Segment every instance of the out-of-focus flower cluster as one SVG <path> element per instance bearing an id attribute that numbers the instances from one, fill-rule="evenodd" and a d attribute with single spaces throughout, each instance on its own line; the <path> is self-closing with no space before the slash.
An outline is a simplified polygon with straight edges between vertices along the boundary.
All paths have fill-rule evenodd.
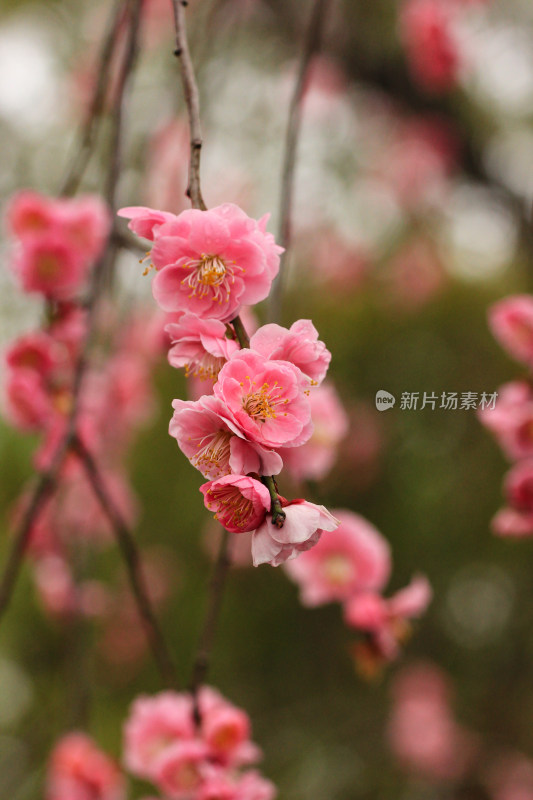
<path id="1" fill-rule="evenodd" d="M 313 607 L 332 602 L 341 602 L 347 625 L 363 634 L 363 638 L 352 648 L 356 663 L 362 673 L 371 677 L 384 662 L 393 660 L 398 656 L 400 644 L 405 640 L 409 632 L 408 620 L 421 616 L 431 600 L 431 588 L 425 576 L 415 576 L 410 584 L 389 598 L 383 598 L 382 593 L 390 577 L 391 567 L 390 548 L 383 536 L 364 518 L 350 511 L 339 509 L 333 512 L 340 521 L 340 526 L 319 541 L 313 549 L 286 565 L 287 574 L 299 585 L 301 601 L 306 606 Z"/>
<path id="2" fill-rule="evenodd" d="M 524 537 L 533 535 L 533 392 L 530 375 L 526 378 L 508 383 L 500 387 L 498 400 L 494 408 L 481 411 L 479 415 L 481 422 L 492 432 L 506 456 L 513 464 L 505 479 L 504 487 L 506 506 L 497 513 L 492 522 L 494 532 L 499 536 Z M 506 298 L 493 305 L 489 313 L 489 325 L 496 339 L 507 353 L 531 370 L 533 366 L 533 297 L 529 295 L 519 295 Z"/>
<path id="3" fill-rule="evenodd" d="M 392 707 L 387 726 L 387 736 L 389 747 L 399 767 L 418 787 L 422 784 L 429 785 L 437 792 L 444 787 L 455 795 L 464 793 L 498 800 L 529 800 L 533 795 L 533 761 L 522 753 L 497 747 L 484 740 L 483 735 L 467 728 L 457 720 L 454 710 L 454 687 L 448 675 L 434 664 L 424 661 L 406 667 L 395 677 L 392 687 Z"/>
<path id="4" fill-rule="evenodd" d="M 41 294 L 45 303 L 42 326 L 17 338 L 5 351 L 5 414 L 13 425 L 21 430 L 41 436 L 33 462 L 39 471 L 49 468 L 69 426 L 75 403 L 77 433 L 97 460 L 110 497 L 128 525 L 137 517 L 137 501 L 126 472 L 126 461 L 135 433 L 150 420 L 156 405 L 150 380 L 152 368 L 163 352 L 164 334 L 160 320 L 148 320 L 138 311 L 121 321 L 111 307 L 106 307 L 106 331 L 96 345 L 97 356 L 89 362 L 77 391 L 78 371 L 88 338 L 88 314 L 84 302 L 90 271 L 102 253 L 110 225 L 108 212 L 97 197 L 89 196 L 71 200 L 49 198 L 25 190 L 14 197 L 7 210 L 7 222 L 14 241 L 11 265 L 23 291 Z M 124 589 L 117 604 L 108 589 L 98 582 L 73 575 L 72 564 L 85 562 L 90 549 L 101 549 L 112 540 L 111 526 L 75 453 L 69 453 L 60 472 L 57 489 L 47 501 L 31 530 L 28 550 L 34 569 L 35 581 L 45 611 L 55 616 L 78 614 L 108 618 L 111 624 L 119 607 L 122 620 L 132 617 L 132 603 Z M 31 490 L 23 493 L 12 514 L 15 525 L 26 511 Z"/>
<path id="5" fill-rule="evenodd" d="M 272 800 L 277 795 L 273 785 L 255 770 L 243 769 L 260 760 L 261 751 L 251 740 L 250 720 L 245 712 L 232 704 L 211 687 L 202 687 L 198 697 L 199 724 L 195 723 L 193 699 L 189 694 L 169 691 L 153 696 L 141 696 L 135 700 L 124 728 L 123 764 L 128 774 L 151 783 L 165 800 Z M 84 734 L 70 733 L 58 743 L 52 755 L 48 772 L 46 800 L 123 800 L 126 796 L 126 778 L 117 765 Z"/>

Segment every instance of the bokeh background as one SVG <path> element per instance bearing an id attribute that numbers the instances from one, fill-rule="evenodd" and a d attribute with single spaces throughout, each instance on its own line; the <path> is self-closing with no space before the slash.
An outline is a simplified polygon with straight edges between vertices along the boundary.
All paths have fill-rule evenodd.
<path id="1" fill-rule="evenodd" d="M 367 517 L 391 543 L 394 566 L 390 591 L 405 585 L 415 571 L 428 575 L 435 598 L 396 662 L 371 682 L 362 677 L 353 659 L 354 632 L 345 628 L 338 605 L 305 610 L 283 569 L 235 567 L 228 582 L 209 681 L 251 714 L 255 739 L 264 750 L 263 772 L 277 784 L 282 800 L 343 800 L 447 797 L 529 799 L 533 793 L 533 613 L 533 544 L 496 539 L 489 522 L 500 505 L 505 460 L 473 410 L 401 410 L 402 392 L 493 392 L 522 371 L 499 350 L 486 327 L 486 308 L 499 297 L 533 288 L 533 239 L 529 220 L 533 190 L 533 7 L 528 0 L 446 3 L 455 58 L 428 83 L 440 45 L 430 39 L 428 65 L 416 60 L 405 31 L 406 4 L 396 0 L 337 0 L 331 6 L 322 54 L 315 61 L 306 96 L 296 178 L 294 236 L 282 313 L 283 323 L 311 317 L 334 356 L 329 373 L 352 421 L 333 470 L 308 496 L 333 508 L 349 508 Z M 127 626 L 85 622 L 77 632 L 44 609 L 29 568 L 25 569 L 0 633 L 0 798 L 30 800 L 41 797 L 45 763 L 53 744 L 69 724 L 77 691 L 88 695 L 90 733 L 115 756 L 120 754 L 121 726 L 133 697 L 161 688 L 134 617 Z M 233 200 L 254 216 L 272 212 L 269 230 L 277 231 L 283 143 L 287 109 L 310 5 L 302 0 L 190 0 L 189 13 L 191 43 L 200 83 L 205 144 L 202 177 L 207 205 Z M 70 0 L 2 1 L 0 14 L 0 199 L 4 202 L 21 186 L 57 193 L 86 107 L 108 4 Z M 156 370 L 157 410 L 137 438 L 128 466 L 142 509 L 135 536 L 158 563 L 166 589 L 160 616 L 186 682 L 203 613 L 216 532 L 206 532 L 210 517 L 196 492 L 201 479 L 167 434 L 171 399 L 187 395 L 186 381 L 161 358 Z M 170 2 L 147 0 L 143 47 L 128 110 L 126 159 L 119 187 L 121 204 L 149 204 L 176 212 L 185 207 L 187 140 L 180 86 L 172 52 Z M 477 741 L 478 755 L 471 769 L 453 781 L 399 764 L 387 737 L 397 673 L 420 661 L 437 665 L 451 685 L 450 713 Z M 11 509 L 31 473 L 35 440 L 0 423 L 2 558 L 9 547 Z M 10 244 L 4 236 L 0 277 L 1 345 L 39 320 L 39 303 L 19 293 L 9 272 Z M 155 313 L 149 285 L 135 254 L 123 251 L 120 258 L 116 305 L 143 303 Z M 522 760 L 522 794 L 499 794 L 490 777 L 490 764 L 503 757 Z M 90 575 L 114 587 L 121 583 L 119 555 L 112 546 L 93 556 Z M 106 150 L 105 119 L 103 134 L 82 186 L 98 192 Z M 395 408 L 378 413 L 373 399 L 380 388 L 397 396 Z M 73 644 L 81 632 L 85 656 Z"/>

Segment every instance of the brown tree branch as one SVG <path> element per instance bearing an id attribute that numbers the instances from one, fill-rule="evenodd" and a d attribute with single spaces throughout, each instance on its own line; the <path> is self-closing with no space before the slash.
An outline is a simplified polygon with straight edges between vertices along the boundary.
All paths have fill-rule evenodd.
<path id="1" fill-rule="evenodd" d="M 198 89 L 188 43 L 185 19 L 185 9 L 188 0 L 172 0 L 176 34 L 176 48 L 174 53 L 179 59 L 183 89 L 189 122 L 190 139 L 189 184 L 186 194 L 190 197 L 193 208 L 207 210 L 200 189 L 200 157 L 202 145 Z M 218 622 L 229 564 L 228 549 L 228 531 L 222 530 L 220 546 L 208 592 L 206 616 L 193 659 L 192 673 L 190 687 L 193 698 L 194 719 L 198 726 L 201 722 L 201 716 L 198 703 L 198 691 L 206 679 L 210 664 L 210 659 Z M 232 323 L 241 347 L 247 346 L 249 340 L 241 321 L 238 316 Z"/>
<path id="2" fill-rule="evenodd" d="M 152 607 L 143 576 L 140 556 L 134 539 L 120 511 L 111 498 L 102 475 L 93 456 L 78 436 L 72 445 L 81 462 L 93 491 L 110 523 L 124 561 L 131 589 L 153 656 L 165 685 L 169 688 L 177 688 L 179 683 L 176 668 Z"/>
<path id="3" fill-rule="evenodd" d="M 203 142 L 200 119 L 199 94 L 190 53 L 186 29 L 185 10 L 188 0 L 172 0 L 174 15 L 176 38 L 175 36 L 176 46 L 174 53 L 179 59 L 182 86 L 189 119 L 190 137 L 189 183 L 187 193 L 191 200 L 193 208 L 203 210 L 207 209 L 202 197 L 200 185 L 200 156 Z"/>
<path id="4" fill-rule="evenodd" d="M 269 321 L 278 323 L 281 317 L 284 273 L 292 236 L 292 214 L 294 187 L 294 180 L 298 142 L 301 127 L 302 105 L 312 58 L 320 48 L 325 18 L 331 0 L 315 0 L 304 43 L 294 90 L 290 103 L 285 143 L 282 172 L 278 244 L 285 248 L 285 252 L 281 255 L 279 272 L 273 284 L 269 302 Z"/>

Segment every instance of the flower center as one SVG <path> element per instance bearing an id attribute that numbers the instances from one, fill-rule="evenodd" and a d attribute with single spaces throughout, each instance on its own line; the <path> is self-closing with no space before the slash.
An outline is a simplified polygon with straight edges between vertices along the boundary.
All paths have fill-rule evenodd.
<path id="1" fill-rule="evenodd" d="M 226 302 L 230 296 L 231 286 L 235 281 L 235 271 L 245 272 L 242 268 L 237 266 L 235 262 L 227 262 L 218 255 L 201 254 L 201 258 L 189 262 L 183 266 L 190 270 L 188 275 L 180 282 L 191 290 L 190 297 L 195 296 L 202 298 L 211 294 L 216 303 Z"/>
<path id="2" fill-rule="evenodd" d="M 37 268 L 39 276 L 44 279 L 53 278 L 59 273 L 60 267 L 58 258 L 53 253 L 44 253 L 38 258 Z"/>
<path id="3" fill-rule="evenodd" d="M 346 585 L 350 580 L 352 576 L 352 569 L 350 561 L 345 556 L 338 554 L 334 554 L 325 559 L 323 567 L 324 573 L 327 580 L 330 584 L 341 587 Z"/>
<path id="4" fill-rule="evenodd" d="M 266 381 L 259 390 L 249 393 L 243 397 L 242 403 L 244 411 L 255 420 L 263 423 L 269 419 L 275 419 L 280 405 L 287 405 L 288 399 L 283 400 L 283 388 L 275 381 L 272 388 Z"/>
<path id="5" fill-rule="evenodd" d="M 212 474 L 217 470 L 217 478 L 229 473 L 230 441 L 232 435 L 230 431 L 219 430 L 215 434 L 211 434 L 200 439 L 197 445 L 198 451 L 192 459 L 193 464 L 201 471 L 208 471 Z"/>
<path id="6" fill-rule="evenodd" d="M 253 503 L 248 499 L 237 489 L 233 486 L 221 486 L 208 492 L 210 499 L 218 506 L 215 516 L 220 522 L 229 521 L 237 527 L 245 528 L 253 513 Z"/>
<path id="7" fill-rule="evenodd" d="M 209 379 L 216 381 L 219 373 L 226 361 L 226 358 L 214 356 L 206 351 L 199 359 L 191 360 L 185 367 L 185 373 L 186 377 L 194 376 L 203 379 Z"/>

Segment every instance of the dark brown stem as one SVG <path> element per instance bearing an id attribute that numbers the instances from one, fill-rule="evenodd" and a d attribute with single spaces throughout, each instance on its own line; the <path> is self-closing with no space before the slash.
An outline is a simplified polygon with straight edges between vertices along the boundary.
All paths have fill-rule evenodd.
<path id="1" fill-rule="evenodd" d="M 246 331 L 240 316 L 236 316 L 231 322 L 232 325 L 241 348 L 249 348 L 250 344 L 250 340 L 248 335 Z"/>
<path id="2" fill-rule="evenodd" d="M 47 500 L 55 490 L 63 463 L 76 438 L 76 431 L 83 381 L 88 365 L 88 357 L 96 324 L 96 312 L 104 286 L 104 277 L 111 272 L 115 260 L 117 245 L 110 231 L 102 253 L 93 270 L 87 303 L 87 332 L 75 367 L 72 390 L 72 409 L 65 429 L 65 433 L 52 458 L 50 467 L 39 476 L 21 521 L 15 532 L 13 541 L 0 582 L 0 622 L 8 606 L 15 587 L 31 532 Z M 126 0 L 126 5 L 131 10 L 128 41 L 119 79 L 115 110 L 112 119 L 112 144 L 105 187 L 105 198 L 109 205 L 113 216 L 116 210 L 116 188 L 118 180 L 122 126 L 122 112 L 127 84 L 135 63 L 142 0 Z"/>
<path id="3" fill-rule="evenodd" d="M 176 47 L 174 52 L 179 60 L 183 91 L 188 114 L 190 133 L 190 147 L 189 180 L 187 194 L 190 198 L 193 208 L 205 210 L 206 206 L 203 200 L 200 185 L 200 160 L 203 141 L 200 121 L 199 94 L 190 53 L 186 29 L 185 8 L 187 4 L 180 0 L 172 0 L 173 4 L 176 38 L 175 36 Z"/>
<path id="4" fill-rule="evenodd" d="M 168 688 L 177 688 L 179 683 L 176 669 L 151 604 L 143 576 L 139 553 L 134 539 L 120 511 L 114 503 L 108 492 L 105 482 L 94 458 L 81 440 L 77 437 L 72 444 L 82 464 L 93 491 L 110 523 L 125 564 L 130 585 L 143 626 L 156 663 L 165 684 Z"/>
<path id="5" fill-rule="evenodd" d="M 210 582 L 208 597 L 207 612 L 194 657 L 190 685 L 190 690 L 193 696 L 195 721 L 198 726 L 201 722 L 201 716 L 198 704 L 198 691 L 206 679 L 210 664 L 210 658 L 221 608 L 226 576 L 230 565 L 228 550 L 229 533 L 224 528 L 221 533 L 220 546 Z"/>
<path id="6" fill-rule="evenodd" d="M 7 610 L 19 575 L 25 553 L 34 524 L 54 491 L 58 475 L 70 445 L 70 438 L 65 438 L 56 452 L 49 468 L 39 476 L 36 484 L 14 536 L 13 543 L 5 564 L 0 585 L 0 623 Z"/>
<path id="7" fill-rule="evenodd" d="M 285 252 L 281 255 L 279 273 L 273 284 L 269 300 L 269 320 L 277 323 L 281 319 L 283 283 L 288 253 L 291 244 L 292 226 L 292 213 L 296 159 L 302 114 L 302 104 L 311 61 L 320 46 L 326 12 L 331 0 L 315 0 L 305 39 L 296 82 L 290 102 L 282 171 L 278 244 L 285 248 Z"/>

